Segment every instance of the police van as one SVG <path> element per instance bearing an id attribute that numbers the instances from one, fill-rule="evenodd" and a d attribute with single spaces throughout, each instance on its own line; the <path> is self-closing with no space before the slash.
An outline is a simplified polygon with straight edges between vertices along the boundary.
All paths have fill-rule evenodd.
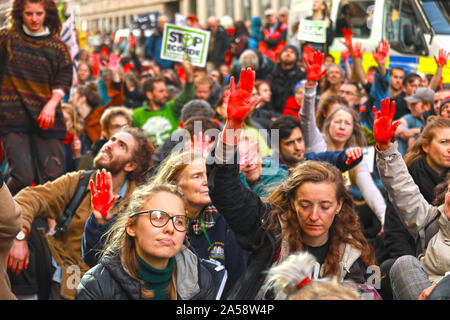
<path id="1" fill-rule="evenodd" d="M 346 48 L 341 42 L 343 38 L 336 26 L 349 25 L 354 33 L 353 40 L 361 43 L 366 52 L 363 58 L 363 65 L 365 69 L 375 64 L 371 54 L 372 50 L 376 50 L 379 42 L 383 39 L 390 41 L 390 48 L 389 67 L 396 66 L 401 66 L 407 71 L 416 70 L 425 74 L 434 74 L 436 70 L 436 64 L 433 57 L 438 55 L 439 49 L 443 49 L 450 53 L 450 0 L 327 0 L 328 7 L 335 37 L 328 50 L 338 62 L 340 58 L 340 53 Z M 310 15 L 313 0 L 291 0 L 290 22 L 295 22 Z M 443 69 L 443 83 L 450 83 L 450 63 Z"/>

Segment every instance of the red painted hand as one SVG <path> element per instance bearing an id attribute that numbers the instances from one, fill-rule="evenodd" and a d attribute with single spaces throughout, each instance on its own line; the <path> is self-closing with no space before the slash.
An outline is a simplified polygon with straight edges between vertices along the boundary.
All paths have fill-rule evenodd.
<path id="1" fill-rule="evenodd" d="M 107 173 L 104 168 L 101 173 L 97 173 L 97 181 L 96 188 L 94 187 L 94 183 L 92 179 L 90 180 L 91 200 L 92 207 L 95 218 L 101 218 L 97 215 L 100 214 L 103 219 L 107 218 L 109 210 L 114 202 L 119 196 L 114 197 L 111 189 L 112 183 L 111 173 Z"/>
<path id="2" fill-rule="evenodd" d="M 434 58 L 438 66 L 443 67 L 446 65 L 448 57 L 448 53 L 443 49 L 440 49 L 439 52 L 438 57 L 435 56 Z"/>
<path id="3" fill-rule="evenodd" d="M 311 45 L 308 45 L 303 48 L 303 59 L 305 62 L 305 64 L 307 60 L 310 63 L 312 63 L 313 57 L 315 52 Z"/>
<path id="4" fill-rule="evenodd" d="M 361 157 L 362 157 L 363 153 L 361 148 L 359 147 L 348 147 L 345 152 L 347 157 L 346 164 L 348 165 L 354 162 Z"/>
<path id="5" fill-rule="evenodd" d="M 390 46 L 387 40 L 384 40 L 380 41 L 377 48 L 377 52 L 376 52 L 373 50 L 372 49 L 373 56 L 376 62 L 377 62 L 380 64 L 385 64 L 387 59 L 390 47 Z"/>
<path id="6" fill-rule="evenodd" d="M 342 31 L 343 35 L 345 39 L 345 41 L 341 41 L 341 43 L 345 45 L 347 48 L 351 49 L 352 47 L 352 43 L 353 31 L 349 28 L 344 28 Z"/>
<path id="7" fill-rule="evenodd" d="M 251 68 L 247 68 L 247 70 L 243 69 L 241 70 L 240 79 L 237 90 L 235 88 L 235 84 L 234 77 L 231 77 L 230 82 L 230 89 L 225 92 L 225 96 L 224 100 L 227 105 L 227 120 L 241 126 L 244 120 L 250 113 L 253 109 L 256 104 L 260 99 L 258 96 L 252 97 L 255 79 L 255 72 Z"/>
<path id="8" fill-rule="evenodd" d="M 112 53 L 110 56 L 109 60 L 105 64 L 105 66 L 109 69 L 113 70 L 117 70 L 119 66 L 119 64 L 122 58 L 121 56 L 115 53 Z"/>
<path id="9" fill-rule="evenodd" d="M 198 135 L 194 135 L 193 137 L 193 141 L 188 141 L 186 144 L 187 151 L 188 150 L 192 152 L 199 153 L 206 157 L 212 147 L 211 141 L 209 136 L 207 135 L 203 136 L 203 132 L 199 132 Z"/>
<path id="10" fill-rule="evenodd" d="M 365 51 L 365 48 L 362 48 L 362 44 L 359 42 L 355 42 L 354 41 L 352 50 L 353 54 L 353 58 L 361 58 Z"/>
<path id="11" fill-rule="evenodd" d="M 351 54 L 350 50 L 347 48 L 341 52 L 341 55 L 344 61 L 348 61 L 349 58 Z"/>
<path id="12" fill-rule="evenodd" d="M 386 100 L 383 99 L 381 103 L 380 112 L 377 112 L 375 106 L 373 106 L 374 125 L 373 128 L 374 137 L 377 142 L 377 145 L 380 146 L 389 147 L 391 139 L 393 137 L 397 127 L 401 122 L 397 121 L 393 124 L 393 119 L 395 114 L 395 110 L 396 102 L 393 100 L 391 104 L 390 98 L 386 98 Z"/>
<path id="13" fill-rule="evenodd" d="M 312 56 L 313 57 L 309 57 L 306 59 L 304 58 L 307 69 L 307 80 L 312 81 L 317 81 L 323 77 L 327 71 L 327 69 L 322 69 L 322 67 L 324 59 L 324 54 L 318 50 L 317 51 L 316 50 Z"/>

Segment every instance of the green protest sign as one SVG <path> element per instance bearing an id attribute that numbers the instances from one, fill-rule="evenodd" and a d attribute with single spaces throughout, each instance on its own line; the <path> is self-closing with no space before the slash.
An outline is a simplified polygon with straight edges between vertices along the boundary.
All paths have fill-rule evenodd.
<path id="1" fill-rule="evenodd" d="M 161 49 L 161 58 L 173 61 L 182 62 L 187 55 L 192 65 L 203 67 L 206 65 L 209 43 L 210 37 L 210 33 L 211 32 L 193 28 L 176 26 L 177 25 L 166 24 L 164 28 L 163 39 L 163 45 Z"/>
<path id="2" fill-rule="evenodd" d="M 301 19 L 300 21 L 298 33 L 298 39 L 303 40 L 308 42 L 321 43 L 326 43 L 326 22 L 323 20 L 315 20 Z"/>

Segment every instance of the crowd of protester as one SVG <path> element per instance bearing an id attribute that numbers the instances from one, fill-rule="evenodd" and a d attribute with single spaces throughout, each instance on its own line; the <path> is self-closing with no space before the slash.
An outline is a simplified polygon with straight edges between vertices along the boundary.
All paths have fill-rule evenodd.
<path id="1" fill-rule="evenodd" d="M 114 34 L 101 33 L 97 45 L 86 44 L 75 57 L 72 83 L 68 53 L 57 36 L 61 26 L 47 1 L 15 0 L 9 26 L 0 30 L 0 44 L 16 52 L 2 72 L 0 103 L 1 160 L 0 265 L 0 299 L 353 299 L 449 299 L 450 268 L 450 221 L 449 177 L 450 159 L 450 90 L 442 82 L 442 71 L 449 55 L 442 49 L 436 57 L 437 72 L 426 76 L 397 67 L 385 69 L 391 46 L 383 40 L 372 54 L 377 66 L 365 71 L 362 64 L 364 49 L 353 37 L 350 28 L 333 31 L 326 4 L 321 0 L 314 1 L 311 19 L 327 21 L 327 43 L 303 43 L 288 38 L 287 8 L 265 10 L 265 21 L 255 16 L 249 21 L 235 21 L 224 26 L 217 17 L 209 17 L 203 26 L 195 15 L 186 16 L 187 26 L 211 31 L 211 39 L 205 68 L 160 58 L 164 26 L 171 19 L 160 13 L 156 28 L 150 37 L 129 35 L 117 39 Z M 52 18 L 46 34 L 39 33 L 16 13 L 37 10 Z M 45 60 L 45 53 L 26 63 L 35 42 L 46 40 L 53 60 L 36 73 L 32 67 Z M 344 36 L 344 68 L 327 51 L 335 36 Z"/>

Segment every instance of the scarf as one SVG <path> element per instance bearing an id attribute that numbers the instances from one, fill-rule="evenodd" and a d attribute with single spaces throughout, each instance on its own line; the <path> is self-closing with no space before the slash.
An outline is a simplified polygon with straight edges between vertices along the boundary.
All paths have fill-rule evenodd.
<path id="1" fill-rule="evenodd" d="M 153 300 L 169 300 L 169 294 L 167 291 L 172 275 L 173 268 L 175 259 L 173 257 L 169 259 L 169 262 L 166 268 L 162 270 L 156 269 L 152 267 L 136 254 L 136 257 L 139 265 L 138 278 L 144 281 L 144 285 L 145 289 L 154 291 L 154 295 Z"/>
<path id="2" fill-rule="evenodd" d="M 197 218 L 191 220 L 190 226 L 190 230 L 196 235 L 200 235 L 203 231 L 202 226 L 207 230 L 213 228 L 217 220 L 218 216 L 218 212 L 216 208 L 212 205 L 205 207 L 200 213 Z"/>

